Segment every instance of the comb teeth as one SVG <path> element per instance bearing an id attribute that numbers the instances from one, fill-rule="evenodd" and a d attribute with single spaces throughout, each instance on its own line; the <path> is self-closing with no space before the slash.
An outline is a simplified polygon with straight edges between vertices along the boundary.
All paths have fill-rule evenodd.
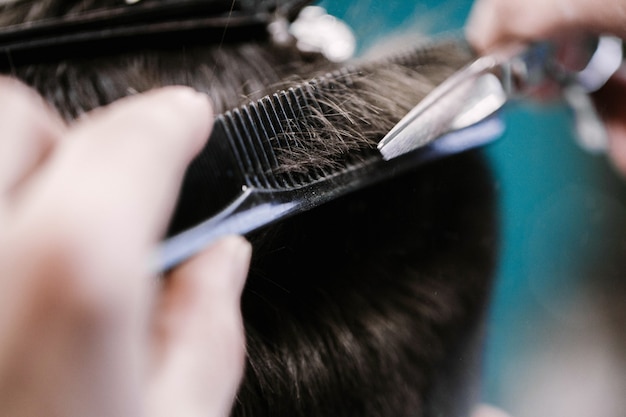
<path id="1" fill-rule="evenodd" d="M 458 39 L 430 43 L 381 62 L 370 62 L 360 66 L 346 66 L 296 86 L 227 112 L 220 116 L 226 128 L 226 135 L 237 157 L 238 165 L 247 186 L 265 189 L 288 189 L 301 187 L 329 177 L 360 165 L 368 159 L 381 157 L 375 146 L 385 133 L 378 137 L 376 132 L 381 126 L 368 126 L 369 120 L 354 119 L 353 106 L 362 104 L 358 97 L 352 104 L 352 112 L 346 105 L 359 94 L 358 86 L 380 68 L 388 64 L 410 68 L 426 65 L 440 65 L 449 60 L 451 48 L 462 49 Z M 354 135 L 361 130 L 365 136 L 356 140 Z M 335 126 L 352 126 L 340 132 Z"/>
<path id="2" fill-rule="evenodd" d="M 302 134 L 303 104 L 298 102 L 295 91 L 284 91 L 265 98 L 260 103 L 252 103 L 226 113 L 222 116 L 228 138 L 230 142 L 244 177 L 246 185 L 266 189 L 280 189 L 300 185 L 301 181 L 291 175 L 274 175 L 280 168 L 278 153 L 281 148 L 289 150 L 303 146 L 297 138 Z"/>
<path id="3" fill-rule="evenodd" d="M 306 162 L 307 155 L 311 154 L 312 146 L 321 147 L 330 145 L 322 140 L 313 137 L 321 127 L 319 120 L 320 116 L 328 116 L 333 110 L 319 99 L 326 91 L 349 86 L 352 81 L 349 70 L 344 68 L 296 87 L 267 96 L 260 100 L 227 112 L 219 117 L 225 128 L 225 132 L 247 186 L 265 189 L 289 189 L 303 186 L 333 175 L 334 171 L 330 167 Z M 303 161 L 301 167 L 286 167 L 285 160 L 291 158 Z M 337 164 L 346 167 L 350 165 L 350 157 L 345 154 L 346 160 Z M 330 149 L 326 152 L 332 154 Z"/>
<path id="4" fill-rule="evenodd" d="M 168 232 L 170 236 L 195 225 L 219 213 L 242 194 L 242 188 L 251 187 L 258 190 L 282 191 L 300 189 L 352 171 L 382 157 L 376 147 L 377 143 L 391 127 L 383 124 L 394 123 L 387 116 L 375 118 L 380 108 L 371 103 L 372 97 L 367 95 L 367 85 L 378 82 L 376 71 L 387 63 L 396 66 L 401 65 L 410 69 L 434 63 L 436 67 L 449 60 L 450 43 L 436 43 L 386 61 L 339 69 L 289 89 L 281 91 L 220 115 L 216 119 L 211 137 L 204 149 L 192 163 L 187 171 L 176 211 Z M 445 78 L 445 71 L 437 75 Z M 397 90 L 390 89 L 389 94 Z"/>

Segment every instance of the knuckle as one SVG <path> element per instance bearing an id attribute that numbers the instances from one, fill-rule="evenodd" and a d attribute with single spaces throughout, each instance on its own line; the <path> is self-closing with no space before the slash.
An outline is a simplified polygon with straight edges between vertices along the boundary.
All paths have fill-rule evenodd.
<path id="1" fill-rule="evenodd" d="M 3 97 L 7 100 L 2 102 L 14 106 L 28 106 L 33 103 L 34 103 L 36 95 L 31 89 L 16 79 L 7 77 L 0 77 L 0 88 L 3 93 Z"/>
<path id="2" fill-rule="evenodd" d="M 0 107 L 6 107 L 10 112 L 12 119 L 27 119 L 32 124 L 33 122 L 38 123 L 39 118 L 32 116 L 43 113 L 44 109 L 43 99 L 33 90 L 17 80 L 4 78 L 0 80 L 0 88 L 3 98 L 0 102 Z"/>

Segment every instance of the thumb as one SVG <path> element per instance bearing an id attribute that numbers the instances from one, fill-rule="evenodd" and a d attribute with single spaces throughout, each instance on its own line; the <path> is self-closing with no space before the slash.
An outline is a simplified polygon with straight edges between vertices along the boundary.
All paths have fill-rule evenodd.
<path id="1" fill-rule="evenodd" d="M 247 274 L 251 253 L 251 245 L 241 237 L 228 237 L 215 244 L 200 255 L 175 270 L 169 278 L 157 316 L 155 344 L 157 349 L 156 368 L 148 391 L 148 409 L 150 417 L 175 415 L 183 417 L 208 416 L 228 416 L 244 370 L 245 341 L 240 308 L 240 298 Z"/>

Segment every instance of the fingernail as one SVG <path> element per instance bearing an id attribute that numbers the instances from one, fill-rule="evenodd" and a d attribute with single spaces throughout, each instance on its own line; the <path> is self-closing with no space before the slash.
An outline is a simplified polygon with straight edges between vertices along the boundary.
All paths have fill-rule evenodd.
<path id="1" fill-rule="evenodd" d="M 193 136 L 198 139 L 197 146 L 194 150 L 197 154 L 207 141 L 211 132 L 214 118 L 212 102 L 207 94 L 199 92 L 189 87 L 183 86 L 170 86 L 160 89 L 160 93 L 167 95 L 163 98 L 173 104 L 176 109 L 185 116 L 189 123 Z"/>
<path id="2" fill-rule="evenodd" d="M 483 3 L 479 1 L 480 2 L 476 2 L 470 13 L 465 26 L 465 34 L 466 38 L 471 45 L 479 51 L 483 51 L 486 47 L 485 43 L 484 34 L 486 29 L 490 24 L 490 17 L 486 11 Z"/>
<path id="3" fill-rule="evenodd" d="M 477 27 L 479 27 L 476 22 L 476 18 L 474 13 L 472 13 L 465 27 L 465 35 L 467 40 L 473 48 L 477 48 L 479 41 L 479 37 Z"/>
<path id="4" fill-rule="evenodd" d="M 189 110 L 200 112 L 204 115 L 213 116 L 212 102 L 207 94 L 197 91 L 189 87 L 179 86 L 165 87 L 164 90 L 171 95 L 171 100 L 176 100 L 178 104 L 182 106 L 191 107 Z"/>
<path id="5" fill-rule="evenodd" d="M 480 404 L 473 412 L 471 416 L 474 417 L 511 417 L 507 413 L 500 409 L 486 404 Z"/>
<path id="6" fill-rule="evenodd" d="M 238 286 L 237 288 L 240 294 L 241 293 L 248 274 L 252 253 L 252 246 L 246 239 L 240 236 L 228 236 L 219 241 L 217 244 L 221 246 L 225 252 L 224 255 L 227 258 L 230 265 L 232 278 L 235 279 Z"/>

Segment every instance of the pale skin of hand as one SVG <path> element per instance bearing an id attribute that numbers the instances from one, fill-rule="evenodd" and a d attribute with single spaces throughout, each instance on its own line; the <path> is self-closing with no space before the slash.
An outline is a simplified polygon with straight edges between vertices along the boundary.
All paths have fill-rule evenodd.
<path id="1" fill-rule="evenodd" d="M 212 112 L 208 98 L 185 87 L 170 87 L 129 98 L 92 112 L 68 127 L 33 91 L 13 80 L 0 77 L 0 289 L 0 402 L 3 416 L 95 417 L 228 416 L 244 367 L 245 344 L 239 304 L 251 254 L 250 244 L 240 237 L 227 237 L 171 273 L 166 280 L 158 279 L 150 269 L 153 253 L 166 228 L 186 166 L 208 138 L 212 122 Z"/>
<path id="2" fill-rule="evenodd" d="M 482 404 L 475 408 L 470 417 L 509 417 L 511 416 L 499 408 L 486 404 Z"/>
<path id="3" fill-rule="evenodd" d="M 581 34 L 610 34 L 626 39 L 626 0 L 476 0 L 466 26 L 466 35 L 468 40 L 478 52 L 486 53 L 505 44 L 520 43 L 541 39 L 561 39 L 574 38 Z M 610 139 L 608 152 L 613 164 L 622 175 L 626 177 L 626 98 L 626 70 L 623 66 L 602 90 L 594 95 L 597 108 L 605 120 Z"/>

